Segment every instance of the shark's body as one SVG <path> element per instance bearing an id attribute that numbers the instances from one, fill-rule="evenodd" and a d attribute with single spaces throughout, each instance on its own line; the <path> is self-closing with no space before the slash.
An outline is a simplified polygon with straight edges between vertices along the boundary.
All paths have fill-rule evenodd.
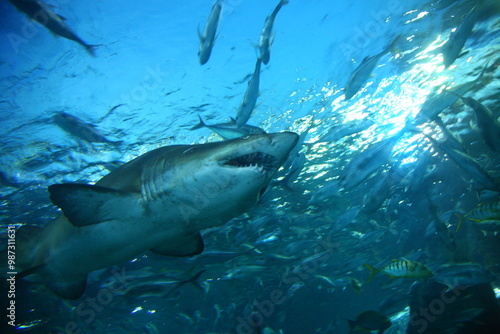
<path id="1" fill-rule="evenodd" d="M 189 256 L 202 253 L 204 245 L 199 231 L 206 228 L 218 226 L 243 213 L 255 204 L 276 171 L 285 160 L 299 138 L 295 133 L 280 133 L 250 136 L 222 142 L 194 145 L 181 145 L 162 147 L 147 153 L 125 164 L 104 177 L 94 185 L 72 184 L 60 184 L 49 187 L 51 199 L 65 213 L 44 228 L 22 227 L 18 230 L 20 242 L 24 242 L 16 264 L 24 274 L 39 273 L 44 283 L 54 292 L 66 298 L 78 299 L 85 289 L 87 273 L 126 261 L 149 250 L 159 254 L 173 256 Z"/>

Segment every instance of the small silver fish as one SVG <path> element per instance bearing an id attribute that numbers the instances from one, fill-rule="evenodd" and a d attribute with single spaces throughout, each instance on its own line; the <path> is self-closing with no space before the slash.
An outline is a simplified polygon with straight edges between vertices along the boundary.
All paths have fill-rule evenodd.
<path id="1" fill-rule="evenodd" d="M 273 34 L 272 33 L 274 22 L 278 13 L 282 6 L 288 3 L 288 0 L 281 0 L 275 8 L 270 16 L 267 17 L 261 34 L 259 46 L 260 54 L 261 59 L 262 57 L 262 62 L 267 65 L 270 59 L 270 48 L 273 42 L 272 38 Z"/>
<path id="2" fill-rule="evenodd" d="M 259 94 L 260 76 L 260 72 L 262 60 L 261 58 L 258 58 L 255 67 L 254 72 L 250 80 L 246 91 L 239 108 L 237 114 L 236 121 L 237 127 L 242 127 L 247 122 L 251 115 L 255 106 Z"/>
<path id="3" fill-rule="evenodd" d="M 202 35 L 198 28 L 198 34 L 200 41 L 200 45 L 198 53 L 199 58 L 201 65 L 203 65 L 208 62 L 213 47 L 215 42 L 217 30 L 219 22 L 222 9 L 222 0 L 217 0 L 214 4 L 211 11 L 210 15 L 206 23 L 205 29 Z"/>

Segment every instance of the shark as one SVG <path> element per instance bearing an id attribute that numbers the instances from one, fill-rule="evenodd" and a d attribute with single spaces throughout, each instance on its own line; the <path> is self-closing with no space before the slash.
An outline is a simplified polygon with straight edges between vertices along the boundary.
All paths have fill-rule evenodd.
<path id="1" fill-rule="evenodd" d="M 148 251 L 166 256 L 187 257 L 202 253 L 205 245 L 199 231 L 222 225 L 251 208 L 265 191 L 275 173 L 285 161 L 300 137 L 292 132 L 251 135 L 230 140 L 201 144 L 164 146 L 144 154 L 117 168 L 94 184 L 65 183 L 48 186 L 51 201 L 62 210 L 62 214 L 43 227 L 25 225 L 16 230 L 18 247 L 16 265 L 20 278 L 37 273 L 43 282 L 52 292 L 66 299 L 79 299 L 84 293 L 88 273 L 122 263 Z"/>

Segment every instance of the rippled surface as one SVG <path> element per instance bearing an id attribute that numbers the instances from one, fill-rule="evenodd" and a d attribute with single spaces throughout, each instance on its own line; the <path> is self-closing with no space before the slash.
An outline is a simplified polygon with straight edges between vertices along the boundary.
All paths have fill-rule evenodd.
<path id="1" fill-rule="evenodd" d="M 181 277 L 206 268 L 202 278 L 208 290 L 205 294 L 189 285 L 172 296 L 142 298 L 132 295 L 116 295 L 88 322 L 88 303 L 78 313 L 78 306 L 96 297 L 103 280 L 112 275 L 107 271 L 93 275 L 83 300 L 67 303 L 50 294 L 40 285 L 28 281 L 20 284 L 29 291 L 21 295 L 31 301 L 18 310 L 19 319 L 34 332 L 61 331 L 70 319 L 87 333 L 153 333 L 169 329 L 173 333 L 232 333 L 253 312 L 259 312 L 256 305 L 277 289 L 289 295 L 265 320 L 265 326 L 286 333 L 329 333 L 334 330 L 347 331 L 343 320 L 369 308 L 375 309 L 387 294 L 405 294 L 412 282 L 383 279 L 365 286 L 359 294 L 348 284 L 337 287 L 325 281 L 352 278 L 364 282 L 368 274 L 361 264 L 382 265 L 395 258 L 407 257 L 435 267 L 451 261 L 480 263 L 498 275 L 498 225 L 478 226 L 469 222 L 457 233 L 454 212 L 465 214 L 482 202 L 478 195 L 484 187 L 421 134 L 407 130 L 375 174 L 346 192 L 338 184 L 348 163 L 374 144 L 397 134 L 416 117 L 428 96 L 474 81 L 485 68 L 484 79 L 464 93 L 489 107 L 498 118 L 500 21 L 496 1 L 486 2 L 488 10 L 482 13 L 461 55 L 448 69 L 444 69 L 441 47 L 472 6 L 470 1 L 341 2 L 292 0 L 278 13 L 270 63 L 262 67 L 259 100 L 249 123 L 270 132 L 294 131 L 305 136 L 302 152 L 307 156 L 305 164 L 291 191 L 275 185 L 248 214 L 204 235 L 208 250 L 244 253 L 227 263 L 144 257 L 118 267 L 152 276 L 168 270 Z M 74 42 L 54 37 L 38 25 L 32 25 L 8 3 L 2 3 L 1 76 L 0 209 L 3 225 L 44 225 L 58 214 L 48 197 L 47 185 L 64 182 L 95 182 L 119 165 L 155 148 L 166 145 L 199 143 L 221 140 L 207 128 L 191 131 L 200 114 L 208 124 L 226 122 L 235 115 L 255 63 L 257 42 L 265 19 L 276 5 L 267 1 L 230 0 L 225 3 L 219 33 L 209 63 L 200 67 L 196 54 L 198 46 L 197 25 L 203 26 L 213 2 L 200 0 L 191 2 L 131 1 L 124 3 L 88 2 L 60 4 L 56 9 L 87 43 L 99 45 L 94 59 Z M 499 155 L 487 148 L 476 130 L 473 111 L 459 100 L 439 114 L 447 129 L 458 138 L 465 152 L 495 179 L 498 175 Z M 107 139 L 124 143 L 89 143 L 65 132 L 52 121 L 54 113 L 65 111 L 96 127 Z M 382 56 L 366 85 L 350 100 L 344 100 L 344 88 L 350 76 L 364 58 L 381 52 L 399 35 L 395 50 Z M 327 249 L 329 257 L 298 282 L 291 272 L 311 255 Z M 219 280 L 230 269 L 241 266 L 262 266 L 236 280 Z M 420 125 L 417 129 L 442 141 L 447 137 L 434 121 Z M 365 196 L 384 179 L 378 194 L 379 208 L 370 209 Z M 22 36 L 30 26 L 36 33 L 14 48 L 11 36 Z M 432 221 L 443 220 L 448 231 L 432 233 L 428 231 Z M 350 124 L 359 131 L 345 135 L 330 132 Z M 442 240 L 451 232 L 458 248 L 450 250 Z M 418 184 L 412 184 L 414 169 L 427 171 Z M 283 178 L 287 172 L 281 170 L 276 177 Z M 305 245 L 292 247 L 302 240 Z"/>

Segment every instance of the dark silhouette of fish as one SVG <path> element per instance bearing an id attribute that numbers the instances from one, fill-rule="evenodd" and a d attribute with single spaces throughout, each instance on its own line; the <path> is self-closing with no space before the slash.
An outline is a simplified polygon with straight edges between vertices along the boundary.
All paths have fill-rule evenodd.
<path id="1" fill-rule="evenodd" d="M 48 30 L 57 35 L 76 42 L 83 46 L 92 56 L 95 56 L 94 49 L 96 45 L 90 45 L 86 43 L 79 37 L 67 26 L 63 17 L 55 13 L 44 3 L 38 0 L 9 0 L 18 10 L 26 14 L 31 19 L 46 27 Z"/>

